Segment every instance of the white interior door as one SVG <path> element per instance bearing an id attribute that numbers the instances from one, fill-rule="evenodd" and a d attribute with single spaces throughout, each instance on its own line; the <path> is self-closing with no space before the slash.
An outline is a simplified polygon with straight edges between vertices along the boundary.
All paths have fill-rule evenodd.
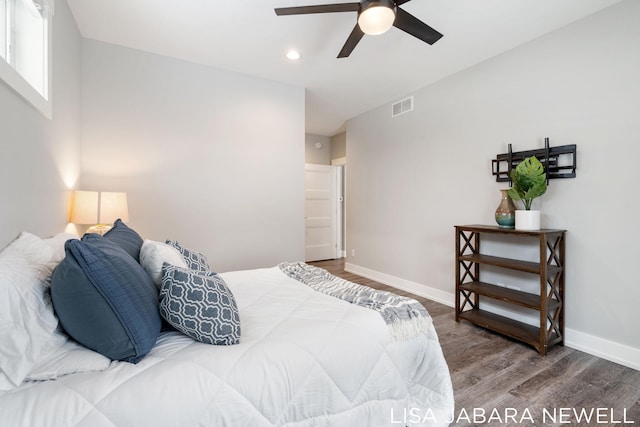
<path id="1" fill-rule="evenodd" d="M 336 229 L 337 221 L 337 200 L 336 187 L 338 171 L 336 166 L 305 164 L 305 261 L 313 261 L 338 258 L 337 253 Z"/>

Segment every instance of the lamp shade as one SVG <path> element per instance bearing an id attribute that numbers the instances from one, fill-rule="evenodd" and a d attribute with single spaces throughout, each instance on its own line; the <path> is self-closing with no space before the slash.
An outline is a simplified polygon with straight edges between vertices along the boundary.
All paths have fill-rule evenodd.
<path id="1" fill-rule="evenodd" d="M 125 192 L 101 192 L 100 196 L 99 223 L 104 224 L 111 224 L 118 218 L 125 222 L 129 222 L 128 213 L 128 209 L 127 196 Z"/>
<path id="2" fill-rule="evenodd" d="M 72 203 L 70 215 L 70 222 L 76 224 L 94 224 L 98 223 L 98 213 L 99 193 L 96 191 L 75 191 Z"/>
<path id="3" fill-rule="evenodd" d="M 369 0 L 364 2 L 363 1 L 358 17 L 358 25 L 364 34 L 373 35 L 378 35 L 386 32 L 393 26 L 395 19 L 394 1 L 382 0 Z"/>
<path id="4" fill-rule="evenodd" d="M 126 222 L 129 220 L 128 215 L 128 209 L 127 196 L 125 192 L 108 192 L 86 191 L 75 191 L 70 214 L 70 222 L 77 224 L 110 224 L 119 218 Z"/>

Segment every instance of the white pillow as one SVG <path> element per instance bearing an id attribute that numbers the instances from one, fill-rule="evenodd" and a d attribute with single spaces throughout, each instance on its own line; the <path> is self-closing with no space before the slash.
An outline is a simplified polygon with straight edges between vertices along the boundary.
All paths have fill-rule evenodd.
<path id="1" fill-rule="evenodd" d="M 42 239 L 30 233 L 23 231 L 18 237 L 0 252 L 0 255 L 15 257 L 22 259 L 31 265 L 37 267 L 39 274 L 42 278 L 46 278 L 48 272 L 49 274 L 55 266 L 53 263 L 53 249 L 44 243 Z"/>
<path id="2" fill-rule="evenodd" d="M 148 240 L 144 240 L 143 244 L 140 251 L 140 264 L 149 275 L 159 289 L 162 284 L 162 266 L 164 262 L 183 268 L 188 268 L 183 257 L 178 250 L 164 243 Z"/>
<path id="3" fill-rule="evenodd" d="M 77 241 L 78 236 L 68 233 L 60 233 L 48 238 L 41 240 L 53 250 L 53 257 L 52 261 L 56 266 L 66 257 L 65 250 L 65 244 L 67 240 L 76 239 Z"/>
<path id="4" fill-rule="evenodd" d="M 55 333 L 58 324 L 45 283 L 54 265 L 52 249 L 36 236 L 23 232 L 18 238 L 0 252 L 0 343 L 0 369 L 9 381 L 16 386 L 23 381 L 43 352 L 56 348 L 63 344 L 66 338 L 60 334 Z M 5 382 L 0 378 L 0 384 Z"/>

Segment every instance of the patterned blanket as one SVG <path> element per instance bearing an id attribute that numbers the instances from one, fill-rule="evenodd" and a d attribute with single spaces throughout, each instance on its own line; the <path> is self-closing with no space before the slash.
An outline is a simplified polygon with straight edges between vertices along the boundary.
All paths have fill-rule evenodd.
<path id="1" fill-rule="evenodd" d="M 432 320 L 427 311 L 420 303 L 413 299 L 396 295 L 390 292 L 377 290 L 336 277 L 323 269 L 300 262 L 292 263 L 279 263 L 279 268 L 287 275 L 307 285 L 317 291 L 379 312 L 389 328 L 392 336 L 397 340 L 406 340 L 428 331 L 432 324 Z"/>

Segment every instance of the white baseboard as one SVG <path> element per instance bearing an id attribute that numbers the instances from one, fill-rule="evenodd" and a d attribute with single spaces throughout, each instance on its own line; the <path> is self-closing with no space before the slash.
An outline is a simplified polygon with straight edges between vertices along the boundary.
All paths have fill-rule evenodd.
<path id="1" fill-rule="evenodd" d="M 403 279 L 363 267 L 349 263 L 345 263 L 345 271 L 367 278 L 422 297 L 441 303 L 450 307 L 454 307 L 455 303 L 455 295 L 452 293 L 429 287 L 425 285 Z"/>
<path id="2" fill-rule="evenodd" d="M 565 328 L 565 345 L 570 347 L 619 364 L 638 370 L 640 370 L 640 349 L 635 348 L 605 339 L 574 330 Z"/>
<path id="3" fill-rule="evenodd" d="M 632 347 L 565 327 L 565 346 L 602 358 L 640 371 L 640 349 Z M 455 294 L 430 287 L 426 285 L 400 278 L 350 263 L 345 263 L 344 270 L 384 284 L 440 303 L 450 307 L 455 307 Z"/>

